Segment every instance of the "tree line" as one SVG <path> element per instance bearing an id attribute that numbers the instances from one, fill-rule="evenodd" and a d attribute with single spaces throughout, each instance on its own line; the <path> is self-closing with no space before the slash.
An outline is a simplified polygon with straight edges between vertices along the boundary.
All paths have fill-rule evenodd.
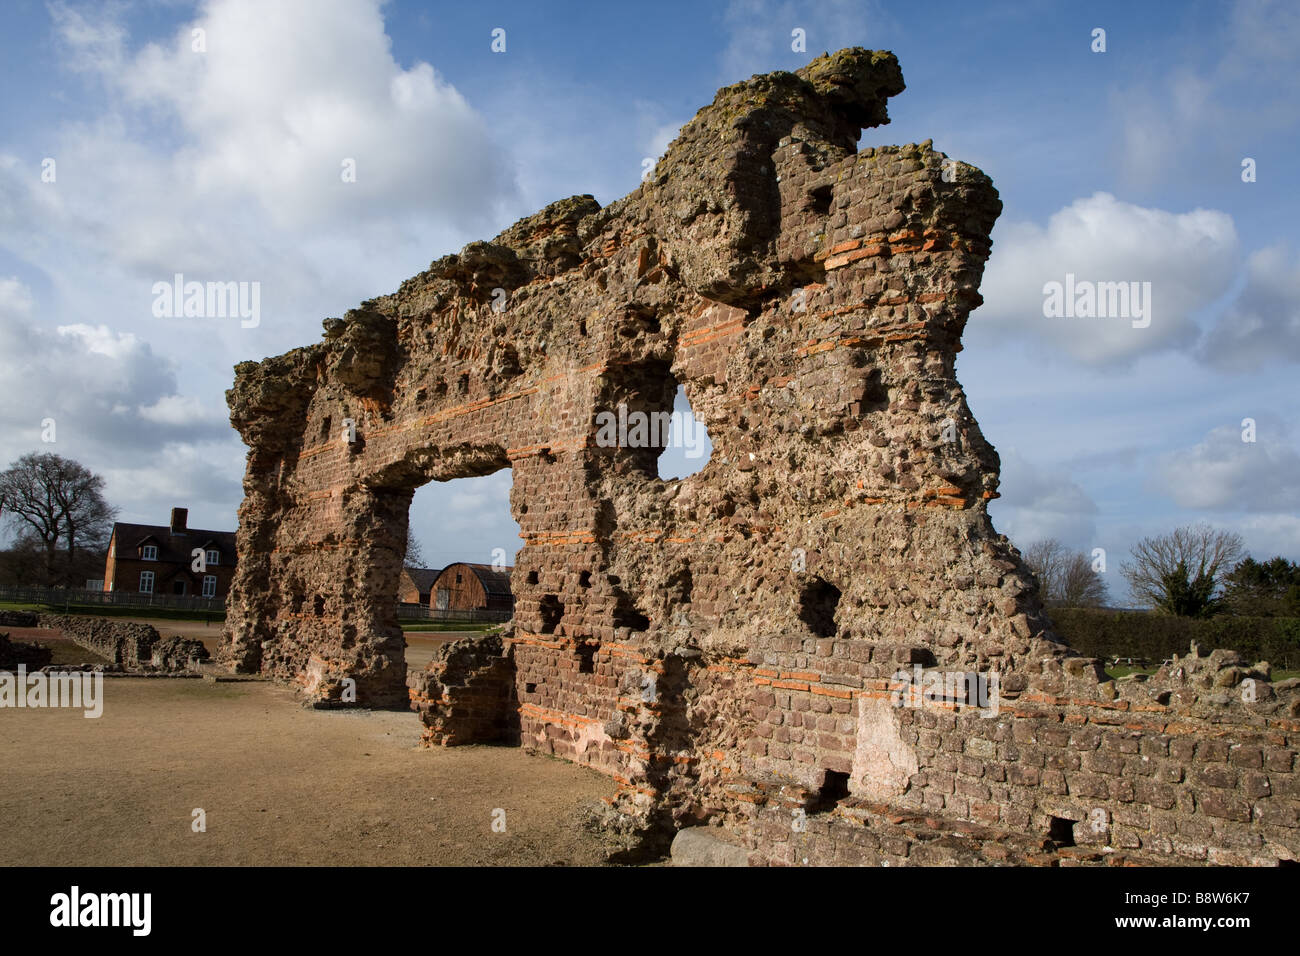
<path id="1" fill-rule="evenodd" d="M 1238 534 L 1201 523 L 1177 528 L 1171 532 L 1141 539 L 1132 547 L 1130 559 L 1119 568 L 1137 605 L 1172 616 L 1203 619 L 1222 614 L 1264 617 L 1300 617 L 1300 565 L 1279 556 L 1260 562 L 1246 554 L 1243 540 Z M 1021 555 L 1038 581 L 1041 597 L 1047 607 L 1105 607 L 1109 593 L 1100 571 L 1084 552 L 1072 552 L 1053 537 L 1035 542 Z"/>
<path id="2" fill-rule="evenodd" d="M 51 453 L 29 453 L 0 473 L 0 515 L 15 537 L 8 551 L 0 554 L 0 584 L 79 587 L 103 574 L 103 558 L 118 511 L 104 497 L 104 479 L 77 462 Z M 1174 616 L 1201 619 L 1223 614 L 1263 617 L 1300 617 L 1300 565 L 1279 556 L 1260 562 L 1247 555 L 1240 535 L 1199 523 L 1138 541 L 1120 570 L 1135 601 L 1143 607 Z M 1037 541 L 1024 551 L 1023 558 L 1037 580 L 1042 599 L 1047 607 L 1105 607 L 1110 592 L 1095 561 L 1082 552 L 1072 552 L 1055 538 Z M 410 568 L 422 566 L 422 548 L 409 533 L 403 563 Z"/>

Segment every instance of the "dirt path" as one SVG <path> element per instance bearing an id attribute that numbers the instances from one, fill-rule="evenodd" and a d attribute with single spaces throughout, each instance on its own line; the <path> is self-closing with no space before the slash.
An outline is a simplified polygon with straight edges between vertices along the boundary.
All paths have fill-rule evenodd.
<path id="1" fill-rule="evenodd" d="M 0 709 L 0 864 L 71 865 L 428 865 L 598 864 L 602 860 L 596 840 L 577 826 L 579 806 L 613 794 L 613 781 L 575 765 L 505 747 L 418 748 L 420 724 L 413 713 L 305 710 L 285 687 L 263 682 L 213 683 L 197 680 L 110 678 L 104 682 L 104 716 L 91 720 L 69 709 Z M 207 832 L 191 832 L 192 810 L 206 810 Z M 492 831 L 494 809 L 505 810 L 505 833 Z"/>

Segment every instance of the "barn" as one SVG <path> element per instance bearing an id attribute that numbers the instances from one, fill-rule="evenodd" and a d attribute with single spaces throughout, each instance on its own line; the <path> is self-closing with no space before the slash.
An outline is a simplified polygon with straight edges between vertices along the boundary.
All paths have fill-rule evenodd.
<path id="1" fill-rule="evenodd" d="M 440 572 L 432 569 L 404 567 L 399 580 L 398 601 L 403 604 L 430 605 L 433 585 Z"/>
<path id="2" fill-rule="evenodd" d="M 430 606 L 436 610 L 488 610 L 513 612 L 514 600 L 510 585 L 511 567 L 497 568 L 490 565 L 465 563 L 455 563 L 445 567 L 434 583 Z"/>

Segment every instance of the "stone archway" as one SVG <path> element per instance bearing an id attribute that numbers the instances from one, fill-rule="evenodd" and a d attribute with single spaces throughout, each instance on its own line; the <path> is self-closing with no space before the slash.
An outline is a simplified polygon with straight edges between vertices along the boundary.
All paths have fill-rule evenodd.
<path id="1" fill-rule="evenodd" d="M 518 556 L 517 621 L 523 631 L 589 642 L 626 641 L 630 633 L 671 631 L 723 646 L 753 646 L 756 616 L 800 626 L 794 553 L 808 556 L 807 573 L 848 581 L 856 558 L 876 558 L 890 536 L 921 544 L 941 526 L 970 562 L 989 560 L 973 542 L 993 539 L 983 507 L 996 486 L 996 458 L 971 420 L 951 366 L 966 312 L 979 301 L 977 286 L 999 202 L 987 178 L 967 165 L 952 171 L 929 145 L 854 152 L 861 127 L 886 122 L 885 100 L 904 88 L 893 55 L 855 50 L 821 58 L 797 74 L 771 74 L 726 89 L 686 127 L 646 184 L 603 210 L 588 196 L 557 202 L 487 243 L 474 243 L 387 295 L 325 323 L 324 342 L 238 368 L 231 417 L 250 447 L 227 651 L 235 665 L 299 681 L 310 696 L 331 698 L 343 676 L 358 681 L 358 703 L 399 703 L 405 693 L 388 596 L 411 490 L 421 482 L 514 468 L 512 507 L 525 543 Z M 714 441 L 713 461 L 679 484 L 656 479 L 657 448 L 633 441 L 609 448 L 596 440 L 600 413 L 669 411 L 679 381 Z M 864 635 L 894 639 L 877 615 L 852 626 Z M 843 597 L 846 621 L 869 595 L 850 587 Z M 952 421 L 957 441 L 939 439 Z"/>

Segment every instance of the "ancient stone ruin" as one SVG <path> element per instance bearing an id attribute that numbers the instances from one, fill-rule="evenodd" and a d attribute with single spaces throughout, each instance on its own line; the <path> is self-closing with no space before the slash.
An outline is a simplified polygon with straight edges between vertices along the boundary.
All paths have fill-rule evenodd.
<path id="1" fill-rule="evenodd" d="M 177 636 L 162 638 L 153 626 L 129 621 L 91 616 L 12 611 L 0 611 L 0 626 L 47 629 L 59 632 L 79 646 L 105 659 L 113 670 L 138 674 L 183 674 L 206 662 L 210 655 L 202 642 L 196 639 Z M 8 668 L 8 655 L 0 650 L 0 669 Z M 43 659 L 38 666 L 49 665 L 49 650 L 43 650 Z M 28 659 L 29 669 L 36 669 Z M 29 647 L 24 653 L 32 653 Z"/>
<path id="2" fill-rule="evenodd" d="M 1055 638 L 1019 554 L 992 527 L 985 507 L 996 496 L 998 460 L 971 416 L 953 367 L 1002 205 L 988 176 L 923 144 L 857 149 L 861 129 L 887 123 L 886 100 L 905 88 L 893 54 L 852 49 L 725 88 L 693 118 L 638 190 L 602 209 L 589 195 L 562 200 L 325 324 L 325 341 L 239 368 L 228 404 L 249 451 L 224 658 L 236 668 L 296 682 L 309 701 L 416 707 L 430 743 L 516 742 L 611 774 L 620 790 L 602 822 L 615 848 L 660 851 L 685 827 L 741 850 L 750 863 L 1117 862 L 1274 863 L 1300 854 L 1300 790 L 1294 770 L 1300 694 L 1227 656 L 1185 659 L 1148 681 L 1114 682 Z M 453 643 L 408 685 L 395 604 L 411 495 L 421 484 L 509 469 L 523 544 L 514 561 L 515 617 L 503 634 Z M 680 384 L 714 444 L 707 467 L 682 481 L 657 478 L 658 442 L 598 442 L 599 414 L 668 412 Z"/>

